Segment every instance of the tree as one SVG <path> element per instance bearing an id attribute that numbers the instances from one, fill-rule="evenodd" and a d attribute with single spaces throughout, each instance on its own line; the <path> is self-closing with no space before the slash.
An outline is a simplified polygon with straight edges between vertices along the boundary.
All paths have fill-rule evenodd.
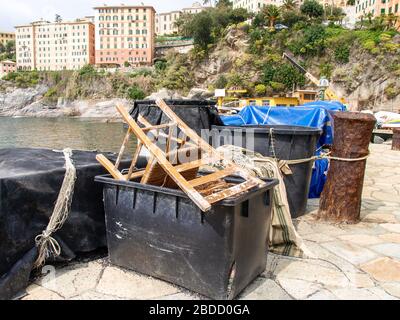
<path id="1" fill-rule="evenodd" d="M 325 15 L 329 21 L 335 22 L 340 21 L 342 21 L 345 16 L 346 16 L 342 8 L 334 6 L 329 6 L 329 5 L 325 7 Z"/>
<path id="2" fill-rule="evenodd" d="M 287 11 L 292 11 L 296 9 L 298 4 L 297 1 L 298 0 L 284 0 L 282 6 L 280 7 Z"/>
<path id="3" fill-rule="evenodd" d="M 230 22 L 235 24 L 246 21 L 250 16 L 249 12 L 246 9 L 242 8 L 235 8 L 237 9 L 233 9 L 230 13 L 230 17 L 229 18 Z"/>
<path id="4" fill-rule="evenodd" d="M 232 2 L 228 0 L 220 0 L 216 3 L 216 7 L 226 7 L 224 8 L 228 7 L 232 8 L 233 6 Z"/>
<path id="5" fill-rule="evenodd" d="M 209 44 L 213 42 L 213 39 L 211 34 L 213 22 L 211 15 L 208 11 L 203 11 L 198 14 L 194 15 L 192 21 L 191 19 L 186 27 L 188 32 L 193 38 L 194 44 L 200 47 L 201 49 L 206 50 Z"/>
<path id="6" fill-rule="evenodd" d="M 274 28 L 275 23 L 278 18 L 279 20 L 280 15 L 280 11 L 278 7 L 274 5 L 268 5 L 263 9 L 263 13 L 267 19 L 268 19 L 270 28 Z"/>
<path id="7" fill-rule="evenodd" d="M 315 0 L 305 0 L 303 4 L 301 5 L 300 9 L 302 13 L 306 15 L 310 18 L 318 18 L 322 17 L 324 13 L 324 9 L 322 5 L 320 4 Z"/>

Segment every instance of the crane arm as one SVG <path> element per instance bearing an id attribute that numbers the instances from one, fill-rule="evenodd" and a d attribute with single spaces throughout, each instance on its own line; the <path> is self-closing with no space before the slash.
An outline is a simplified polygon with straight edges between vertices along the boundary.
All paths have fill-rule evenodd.
<path id="1" fill-rule="evenodd" d="M 283 58 L 287 59 L 292 65 L 302 73 L 303 73 L 305 77 L 317 86 L 319 86 L 319 79 L 314 76 L 310 73 L 293 58 L 289 55 L 287 53 L 283 53 Z M 331 100 L 341 100 L 330 87 L 325 92 L 326 96 Z"/>

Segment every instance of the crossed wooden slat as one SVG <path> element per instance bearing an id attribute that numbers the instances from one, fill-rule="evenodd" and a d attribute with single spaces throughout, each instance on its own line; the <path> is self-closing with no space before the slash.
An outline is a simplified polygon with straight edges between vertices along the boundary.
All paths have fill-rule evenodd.
<path id="1" fill-rule="evenodd" d="M 97 159 L 115 179 L 127 181 L 141 179 L 141 183 L 153 184 L 171 187 L 176 186 L 186 193 L 191 200 L 204 212 L 209 211 L 212 205 L 225 199 L 239 194 L 264 184 L 263 181 L 250 175 L 243 169 L 232 163 L 227 163 L 218 152 L 200 137 L 175 114 L 163 100 L 159 99 L 155 103 L 171 121 L 170 123 L 154 126 L 141 116 L 137 119 L 144 127 L 139 126 L 123 106 L 118 105 L 117 109 L 129 127 L 115 165 L 102 155 L 97 155 Z M 196 189 L 202 186 L 232 175 L 240 176 L 245 182 L 227 188 L 205 197 Z M 136 136 L 139 142 L 127 175 L 121 173 L 119 166 L 127 145 L 132 134 Z M 170 160 L 180 152 L 185 152 L 189 150 L 193 150 L 204 157 L 193 161 L 173 165 Z M 198 177 L 198 171 L 199 167 L 213 163 L 224 160 L 225 169 L 206 175 Z M 151 157 L 145 170 L 134 171 L 140 152 L 143 147 L 150 151 Z M 154 142 L 159 137 L 167 138 L 165 151 L 161 150 Z M 175 138 L 171 133 L 175 127 L 180 129 L 186 138 L 182 139 Z M 173 141 L 178 144 L 178 148 L 171 151 L 170 147 Z M 148 137 L 147 132 L 151 132 L 156 137 L 152 140 Z M 159 132 L 164 129 L 168 129 L 170 133 Z M 191 142 L 186 142 L 188 137 Z"/>

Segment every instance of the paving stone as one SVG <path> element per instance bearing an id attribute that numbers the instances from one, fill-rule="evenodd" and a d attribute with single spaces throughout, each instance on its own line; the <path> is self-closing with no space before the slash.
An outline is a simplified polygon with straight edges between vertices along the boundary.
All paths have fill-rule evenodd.
<path id="1" fill-rule="evenodd" d="M 381 300 L 382 298 L 381 294 L 376 293 L 378 292 L 371 291 L 371 289 L 367 289 L 347 288 L 344 288 L 340 289 L 334 289 L 330 291 L 339 299 L 342 300 Z M 393 297 L 387 296 L 387 300 Z"/>
<path id="2" fill-rule="evenodd" d="M 310 296 L 307 300 L 337 300 L 337 297 L 330 292 L 330 291 L 323 289 Z"/>
<path id="3" fill-rule="evenodd" d="M 122 300 L 126 300 L 115 296 L 103 294 L 95 291 L 88 291 L 80 294 L 69 299 L 70 300 L 92 300 L 103 301 Z"/>
<path id="4" fill-rule="evenodd" d="M 343 273 L 336 269 L 329 268 L 321 265 L 315 264 L 310 260 L 300 260 L 296 261 L 293 261 L 289 263 L 283 263 L 279 264 L 275 271 L 276 278 L 279 283 L 283 278 L 302 280 L 320 284 L 325 285 L 340 286 L 338 287 L 348 286 L 349 281 Z"/>
<path id="5" fill-rule="evenodd" d="M 381 224 L 381 228 L 382 227 L 387 230 L 391 232 L 398 233 L 400 233 L 400 224 Z"/>
<path id="6" fill-rule="evenodd" d="M 165 282 L 149 277 L 144 276 L 125 270 L 114 267 L 107 267 L 104 271 L 96 290 L 98 292 L 123 298 L 132 299 L 150 299 L 170 295 L 179 292 L 177 288 Z"/>
<path id="7" fill-rule="evenodd" d="M 35 284 L 29 286 L 26 290 L 27 294 L 27 296 L 23 297 L 22 300 L 64 300 L 64 298 L 58 294 L 54 292 L 42 287 Z"/>
<path id="8" fill-rule="evenodd" d="M 315 233 L 315 230 L 314 230 L 312 225 L 308 222 L 304 221 L 300 221 L 296 224 L 295 222 L 295 227 L 297 231 L 300 235 L 304 235 L 308 234 Z"/>
<path id="9" fill-rule="evenodd" d="M 395 297 L 400 298 L 400 282 L 390 282 L 386 283 L 382 283 L 381 286 L 383 289 L 391 295 Z"/>
<path id="10" fill-rule="evenodd" d="M 387 233 L 389 234 L 384 234 L 379 236 L 383 241 L 393 243 L 400 243 L 400 233 Z"/>
<path id="11" fill-rule="evenodd" d="M 362 234 L 356 234 L 354 235 L 349 235 L 339 236 L 339 239 L 355 244 L 362 246 L 367 246 L 382 243 L 383 241 L 379 238 L 375 236 L 368 235 Z"/>
<path id="12" fill-rule="evenodd" d="M 38 285 L 56 292 L 67 299 L 84 292 L 95 288 L 100 275 L 103 269 L 103 265 L 95 261 L 89 263 L 72 265 L 62 269 L 55 270 L 55 277 L 48 276 L 39 279 L 35 281 Z"/>
<path id="13" fill-rule="evenodd" d="M 319 284 L 303 280 L 287 278 L 281 277 L 278 281 L 281 287 L 289 294 L 297 300 L 302 300 L 306 299 L 320 291 L 323 290 L 323 286 Z"/>
<path id="14" fill-rule="evenodd" d="M 386 192 L 391 189 L 389 187 L 388 190 L 382 191 L 376 191 L 372 193 L 372 196 L 376 199 L 381 201 L 394 202 L 400 202 L 400 199 L 397 201 L 394 193 L 392 193 Z"/>
<path id="15" fill-rule="evenodd" d="M 397 300 L 399 299 L 390 294 L 383 289 L 379 287 L 375 287 L 373 288 L 369 288 L 368 290 L 379 297 L 380 300 Z"/>
<path id="16" fill-rule="evenodd" d="M 346 234 L 346 232 L 342 227 L 342 226 L 330 224 L 326 222 L 316 221 L 312 226 L 314 230 L 314 233 L 320 233 L 325 234 L 331 236 L 337 236 L 341 235 Z"/>
<path id="17" fill-rule="evenodd" d="M 375 286 L 375 284 L 374 282 L 368 274 L 360 273 L 346 273 L 346 276 L 350 279 L 351 285 L 352 286 L 358 288 L 370 288 Z"/>
<path id="18" fill-rule="evenodd" d="M 373 250 L 381 254 L 386 256 L 395 258 L 400 259 L 400 244 L 388 243 L 385 243 L 381 244 L 370 247 Z"/>
<path id="19" fill-rule="evenodd" d="M 269 279 L 259 278 L 251 284 L 243 293 L 240 297 L 240 300 L 293 300 L 275 281 Z"/>
<path id="20" fill-rule="evenodd" d="M 378 224 L 368 223 L 364 222 L 360 222 L 356 224 L 344 225 L 342 225 L 341 228 L 347 235 L 361 234 L 378 235 L 388 232 L 384 229 Z"/>
<path id="21" fill-rule="evenodd" d="M 335 239 L 335 238 L 326 234 L 318 233 L 312 233 L 310 234 L 306 234 L 302 236 L 304 240 L 306 240 L 318 243 L 334 241 Z"/>
<path id="22" fill-rule="evenodd" d="M 354 265 L 348 261 L 336 255 L 330 251 L 324 248 L 319 244 L 314 243 L 310 242 L 305 242 L 309 248 L 316 256 L 319 260 L 313 262 L 329 268 L 335 269 L 340 268 L 343 272 L 348 273 L 358 273 L 359 269 Z"/>
<path id="23" fill-rule="evenodd" d="M 339 242 L 335 242 L 325 243 L 321 245 L 336 255 L 339 256 L 353 264 L 358 265 L 364 263 L 373 259 L 377 257 L 377 254 L 370 250 L 357 245 L 346 242 L 341 242 L 337 241 Z"/>
<path id="24" fill-rule="evenodd" d="M 380 224 L 385 223 L 394 223 L 398 222 L 395 216 L 391 214 L 385 213 L 373 213 L 366 215 L 362 220 L 363 222 L 376 223 Z"/>
<path id="25" fill-rule="evenodd" d="M 190 294 L 181 292 L 171 295 L 164 296 L 160 297 L 157 297 L 156 300 L 172 300 L 174 301 L 179 300 L 177 301 L 184 300 L 190 300 L 188 301 L 195 300 L 204 300 L 207 298 L 203 297 L 198 296 L 200 295 Z"/>
<path id="26" fill-rule="evenodd" d="M 380 258 L 365 264 L 361 266 L 361 269 L 369 274 L 374 278 L 379 281 L 388 282 L 396 281 L 400 281 L 400 262 L 390 258 L 386 257 L 384 258 Z"/>

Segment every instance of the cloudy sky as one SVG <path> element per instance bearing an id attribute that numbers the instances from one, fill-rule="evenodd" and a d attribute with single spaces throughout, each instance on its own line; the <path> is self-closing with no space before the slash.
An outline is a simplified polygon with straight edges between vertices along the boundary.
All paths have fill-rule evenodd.
<path id="1" fill-rule="evenodd" d="M 5 31 L 12 31 L 15 25 L 25 24 L 37 20 L 44 19 L 53 21 L 56 13 L 60 14 L 64 20 L 67 20 L 94 14 L 92 7 L 105 4 L 112 5 L 123 3 L 127 5 L 134 5 L 143 3 L 146 5 L 153 5 L 158 12 L 173 10 L 189 6 L 197 0 L 109 0 L 0 0 L 0 30 Z"/>

